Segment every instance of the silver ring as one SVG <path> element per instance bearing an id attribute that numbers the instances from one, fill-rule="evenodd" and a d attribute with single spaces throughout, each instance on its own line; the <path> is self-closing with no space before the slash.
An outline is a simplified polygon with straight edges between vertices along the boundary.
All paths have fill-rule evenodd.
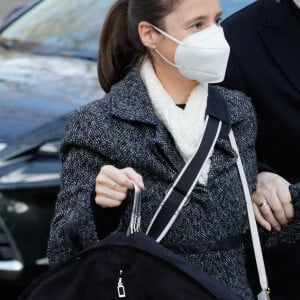
<path id="1" fill-rule="evenodd" d="M 112 189 L 116 189 L 117 184 L 118 183 L 114 182 L 112 184 Z"/>
<path id="2" fill-rule="evenodd" d="M 264 206 L 264 205 L 268 205 L 268 203 L 267 202 L 263 202 L 259 204 L 259 206 L 260 208 Z"/>

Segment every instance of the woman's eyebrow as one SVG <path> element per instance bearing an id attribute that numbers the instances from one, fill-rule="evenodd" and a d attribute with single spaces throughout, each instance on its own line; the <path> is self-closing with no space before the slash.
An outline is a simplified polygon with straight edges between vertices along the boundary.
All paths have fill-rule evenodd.
<path id="1" fill-rule="evenodd" d="M 221 10 L 217 15 L 216 13 L 216 18 L 221 18 L 223 13 Z"/>
<path id="2" fill-rule="evenodd" d="M 191 19 L 185 22 L 186 27 L 187 26 L 196 22 L 200 21 L 204 21 L 208 19 L 208 16 L 198 16 L 196 17 Z M 215 17 L 216 19 L 221 17 L 222 15 L 222 11 L 221 11 L 217 13 Z"/>

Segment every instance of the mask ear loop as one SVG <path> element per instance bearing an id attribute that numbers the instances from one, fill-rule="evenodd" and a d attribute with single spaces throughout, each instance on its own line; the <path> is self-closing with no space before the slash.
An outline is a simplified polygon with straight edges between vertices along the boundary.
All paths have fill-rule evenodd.
<path id="1" fill-rule="evenodd" d="M 183 43 L 179 40 L 170 35 L 166 32 L 162 30 L 154 25 L 150 24 L 153 28 L 157 31 L 171 40 L 178 44 L 179 44 Z"/>
<path id="2" fill-rule="evenodd" d="M 178 44 L 182 44 L 183 43 L 179 40 L 173 37 L 164 31 L 154 25 L 150 24 L 154 29 L 171 40 Z M 172 66 L 178 69 L 182 69 L 182 67 L 175 64 L 168 59 L 157 49 L 155 45 L 153 45 L 153 48 L 156 53 L 166 62 Z"/>
<path id="3" fill-rule="evenodd" d="M 168 59 L 155 48 L 155 45 L 154 48 L 153 48 L 156 53 L 166 62 L 172 66 L 178 69 L 182 69 L 182 67 L 175 64 Z"/>

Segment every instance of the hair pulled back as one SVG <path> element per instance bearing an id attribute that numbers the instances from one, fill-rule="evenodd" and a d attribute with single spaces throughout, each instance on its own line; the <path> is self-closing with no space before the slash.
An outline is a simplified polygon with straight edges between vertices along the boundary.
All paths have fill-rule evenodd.
<path id="1" fill-rule="evenodd" d="M 182 0 L 117 0 L 108 13 L 104 22 L 100 38 L 100 42 L 98 56 L 98 78 L 101 85 L 105 92 L 109 92 L 112 85 L 122 79 L 131 68 L 137 65 L 147 52 L 147 48 L 141 42 L 138 31 L 138 24 L 142 21 L 146 21 L 154 25 L 164 28 L 163 20 L 165 16 L 172 12 Z"/>

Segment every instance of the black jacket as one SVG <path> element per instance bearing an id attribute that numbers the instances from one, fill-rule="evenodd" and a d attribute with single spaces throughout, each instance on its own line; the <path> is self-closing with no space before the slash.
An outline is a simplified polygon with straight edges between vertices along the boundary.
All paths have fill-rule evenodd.
<path id="1" fill-rule="evenodd" d="M 280 4 L 274 0 L 259 0 L 235 14 L 223 22 L 224 31 L 231 48 L 231 54 L 225 80 L 223 84 L 227 87 L 243 91 L 251 97 L 256 110 L 258 122 L 257 155 L 263 169 L 270 167 L 280 175 L 292 182 L 300 181 L 300 93 L 300 9 L 297 9 L 292 0 L 280 0 Z M 300 264 L 299 259 L 300 243 L 294 240 L 295 245 L 289 247 L 281 246 L 269 251 L 265 250 L 264 256 L 271 289 L 271 299 L 278 300 L 293 300 L 300 299 L 300 293 L 298 287 L 300 276 Z M 251 279 L 256 277 L 255 268 L 250 263 Z"/>
<path id="2" fill-rule="evenodd" d="M 238 13 L 235 14 L 223 22 L 225 35 L 231 47 L 231 53 L 225 81 L 223 85 L 231 89 L 241 90 L 252 98 L 257 113 L 258 123 L 257 154 L 260 162 L 269 166 L 276 172 L 291 182 L 300 182 L 300 144 L 299 140 L 300 134 L 300 9 L 297 9 L 292 0 L 282 0 L 278 3 L 272 0 L 258 0 Z"/>

